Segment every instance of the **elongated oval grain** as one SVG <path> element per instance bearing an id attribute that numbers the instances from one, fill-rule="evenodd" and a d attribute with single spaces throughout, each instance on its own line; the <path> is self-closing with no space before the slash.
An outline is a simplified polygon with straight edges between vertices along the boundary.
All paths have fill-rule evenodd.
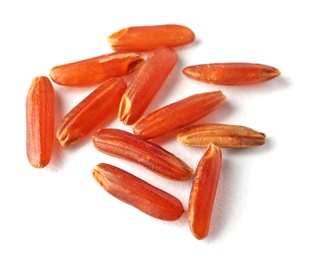
<path id="1" fill-rule="evenodd" d="M 150 104 L 177 63 L 178 58 L 175 50 L 168 48 L 160 48 L 151 52 L 143 65 L 134 76 L 123 96 L 120 105 L 118 116 L 123 123 L 128 125 L 132 124 L 139 119 Z"/>
<path id="2" fill-rule="evenodd" d="M 188 219 L 190 228 L 192 233 L 196 238 L 200 240 L 205 238 L 208 236 L 214 203 L 216 195 L 217 188 L 222 165 L 222 153 L 219 147 L 212 144 L 210 144 L 199 162 L 196 170 L 194 176 L 194 178 L 190 194 L 188 210 Z"/>
<path id="3" fill-rule="evenodd" d="M 164 25 L 138 26 L 124 28 L 112 34 L 107 37 L 108 42 L 113 50 L 120 51 L 126 50 L 135 51 L 146 51 L 153 50 L 157 48 L 166 47 L 175 47 L 191 43 L 195 39 L 195 35 L 192 30 L 187 27 L 182 25 L 172 24 L 168 24 Z"/>
<path id="4" fill-rule="evenodd" d="M 50 76 L 53 81 L 58 84 L 66 86 L 76 87 L 80 87 L 104 83 L 107 80 L 114 77 L 121 77 L 126 75 L 132 72 L 138 68 L 143 64 L 144 60 L 139 53 L 133 52 L 115 52 L 87 59 L 74 62 L 53 67 L 50 72 Z"/>
<path id="5" fill-rule="evenodd" d="M 181 100 L 168 105 L 150 113 L 144 116 L 137 121 L 134 126 L 133 130 L 134 134 L 145 139 L 149 139 L 163 135 L 179 129 L 194 122 L 208 114 L 219 106 L 225 101 L 225 97 L 221 91 L 215 91 L 213 92 L 207 92 L 193 95 Z"/>
<path id="6" fill-rule="evenodd" d="M 189 179 L 192 174 L 193 170 L 184 162 L 173 154 L 158 145 L 138 137 L 126 131 L 108 128 L 106 129 L 102 129 L 96 132 L 92 138 L 95 148 L 100 151 L 109 155 L 128 160 L 139 164 L 163 177 L 174 180 L 181 181 L 185 181 Z"/>
<path id="7" fill-rule="evenodd" d="M 117 111 L 122 95 L 127 87 L 125 81 L 120 78 L 112 78 L 97 88 L 77 105 L 70 111 L 67 114 L 63 119 L 58 127 L 56 136 L 62 146 L 68 146 L 77 143 L 87 136 L 97 127 L 112 114 Z"/>
<path id="8" fill-rule="evenodd" d="M 27 156 L 30 163 L 33 167 L 39 168 L 43 168 L 50 162 L 53 148 L 54 129 L 55 111 L 55 91 L 49 79 L 44 76 L 34 78 L 28 92 L 26 100 L 26 142 Z"/>
<path id="9" fill-rule="evenodd" d="M 280 75 L 280 71 L 274 67 L 261 64 L 249 63 L 216 63 L 212 64 L 204 64 L 189 66 L 183 69 L 183 73 L 188 76 L 195 79 L 209 83 L 212 83 L 220 85 L 242 85 L 259 83 L 265 81 L 269 80 L 276 77 Z"/>
<path id="10" fill-rule="evenodd" d="M 177 137 L 178 141 L 186 145 L 193 146 L 207 146 L 212 143 L 222 148 L 242 148 L 263 145 L 266 137 L 265 134 L 244 126 L 236 125 L 220 124 L 213 123 L 209 124 L 194 125 L 187 127 L 178 132 Z"/>
<path id="11" fill-rule="evenodd" d="M 180 218 L 184 211 L 183 206 L 179 199 L 164 191 L 117 167 L 107 164 L 101 163 L 94 168 L 92 172 L 94 178 L 108 193 L 120 200 L 130 205 L 151 216 L 162 220 L 173 221 Z"/>

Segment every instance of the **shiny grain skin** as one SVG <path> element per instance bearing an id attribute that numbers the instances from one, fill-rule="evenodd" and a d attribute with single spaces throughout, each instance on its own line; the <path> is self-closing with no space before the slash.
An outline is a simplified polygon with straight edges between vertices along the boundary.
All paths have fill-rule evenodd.
<path id="1" fill-rule="evenodd" d="M 191 29 L 187 27 L 182 25 L 172 24 L 168 24 L 164 25 L 138 26 L 124 28 L 108 36 L 107 40 L 113 50 L 120 51 L 148 51 L 163 47 L 175 47 L 183 45 L 188 44 L 194 41 L 195 35 Z"/>
<path id="2" fill-rule="evenodd" d="M 271 66 L 261 64 L 251 63 L 240 63 L 236 62 L 234 63 L 223 63 L 203 64 L 190 66 L 183 68 L 183 73 L 189 77 L 202 81 L 209 83 L 212 83 L 220 85 L 243 85 L 254 84 L 270 80 L 280 75 L 281 74 L 279 70 Z"/>
<path id="3" fill-rule="evenodd" d="M 199 240 L 206 238 L 208 236 L 211 220 L 214 202 L 215 200 L 218 183 L 222 165 L 222 153 L 219 147 L 212 144 L 210 144 L 207 148 L 201 159 L 198 164 L 194 177 L 192 187 L 190 193 L 189 203 L 188 210 L 188 218 L 190 229 L 195 238 Z"/>
<path id="4" fill-rule="evenodd" d="M 158 145 L 138 137 L 133 134 L 123 130 L 108 128 L 106 129 L 101 129 L 95 133 L 92 139 L 96 149 L 103 153 L 140 164 L 151 171 L 161 176 L 172 180 L 181 181 L 185 181 L 189 179 L 193 172 L 193 170 L 184 162 L 176 156 Z"/>
<path id="5" fill-rule="evenodd" d="M 62 146 L 68 146 L 77 143 L 86 137 L 97 127 L 117 111 L 122 96 L 127 86 L 124 80 L 120 78 L 112 78 L 97 88 L 77 105 L 72 110 L 68 112 L 59 125 L 57 131 L 56 136 Z"/>
<path id="6" fill-rule="evenodd" d="M 50 162 L 53 148 L 54 132 L 55 108 L 55 92 L 51 82 L 46 76 L 40 76 L 34 78 L 27 94 L 26 103 L 26 147 L 28 160 L 31 165 L 36 168 L 43 168 Z"/>
<path id="7" fill-rule="evenodd" d="M 62 65 L 56 66 L 51 69 L 50 74 L 51 79 L 57 84 L 65 86 L 76 87 L 82 87 L 104 83 L 107 80 L 114 77 L 122 77 L 132 72 L 137 69 L 143 64 L 144 60 L 139 53 L 135 52 L 115 52 L 107 54 Z"/>
<path id="8" fill-rule="evenodd" d="M 176 51 L 170 48 L 161 48 L 153 51 L 149 55 L 142 67 L 137 71 L 123 96 L 121 101 L 118 115 L 119 119 L 125 124 L 129 125 L 135 123 L 142 115 L 154 98 L 157 93 L 161 88 L 178 61 L 178 57 Z"/>
<path id="9" fill-rule="evenodd" d="M 207 92 L 193 95 L 186 98 L 173 103 L 161 108 L 148 114 L 139 119 L 135 124 L 133 130 L 134 134 L 145 139 L 149 139 L 163 135 L 179 129 L 192 123 L 205 116 L 214 110 L 218 107 L 224 102 L 226 98 L 221 91 L 216 91 L 212 92 Z"/>
<path id="10" fill-rule="evenodd" d="M 92 171 L 93 176 L 98 183 L 110 194 L 120 200 L 155 218 L 168 221 L 173 221 L 179 219 L 182 215 L 184 211 L 183 206 L 179 199 L 166 192 L 123 170 L 114 166 L 108 164 L 100 163 Z"/>
<path id="11" fill-rule="evenodd" d="M 190 126 L 185 128 L 178 132 L 177 136 L 177 140 L 182 143 L 186 145 L 193 146 L 207 146 L 212 143 L 222 148 L 243 148 L 264 145 L 266 137 L 264 133 L 255 130 L 245 126 L 235 125 L 221 124 L 211 123 L 209 124 L 203 124 Z"/>

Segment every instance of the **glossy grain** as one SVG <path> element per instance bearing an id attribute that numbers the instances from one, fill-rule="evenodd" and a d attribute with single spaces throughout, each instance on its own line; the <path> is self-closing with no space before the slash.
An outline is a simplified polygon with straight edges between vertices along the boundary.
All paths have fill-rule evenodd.
<path id="1" fill-rule="evenodd" d="M 168 221 L 173 221 L 178 219 L 182 216 L 184 209 L 181 201 L 172 195 L 125 171 L 121 169 L 111 165 L 103 163 L 99 163 L 92 171 L 93 176 L 98 183 L 110 194 L 116 198 L 138 209 L 148 215 L 155 218 Z"/>
<path id="2" fill-rule="evenodd" d="M 125 81 L 120 78 L 112 78 L 107 81 L 96 89 L 78 104 L 70 111 L 66 115 L 62 120 L 58 127 L 56 136 L 62 146 L 68 146 L 77 143 L 89 135 L 94 130 L 103 123 L 103 122 L 117 111 L 122 95 L 127 87 Z"/>
<path id="3" fill-rule="evenodd" d="M 93 137 L 93 143 L 96 149 L 103 153 L 137 163 L 143 166 L 153 172 L 161 176 L 172 180 L 181 181 L 185 181 L 189 179 L 193 171 L 186 163 L 176 156 L 162 147 L 156 144 L 140 138 L 129 132 L 117 129 L 107 128 L 109 129 L 102 129 L 95 133 Z"/>
<path id="4" fill-rule="evenodd" d="M 120 51 L 126 50 L 135 51 L 148 51 L 163 47 L 175 47 L 183 45 L 188 44 L 194 41 L 195 35 L 191 29 L 187 27 L 182 25 L 172 24 L 168 24 L 164 25 L 140 26 L 128 27 L 120 30 L 112 34 L 107 37 L 108 42 L 113 50 Z"/>
<path id="5" fill-rule="evenodd" d="M 123 170 L 112 165 L 101 163 L 94 168 L 92 172 L 94 178 L 108 193 L 120 200 L 155 218 L 168 221 L 173 221 L 180 218 L 184 211 L 183 206 L 179 199 L 166 192 Z M 112 209 L 109 213 L 110 214 L 116 209 Z"/>
<path id="6" fill-rule="evenodd" d="M 139 119 L 135 124 L 133 130 L 136 135 L 146 139 L 149 139 L 167 134 L 177 130 L 192 123 L 205 116 L 214 110 L 218 107 L 224 102 L 226 98 L 221 91 L 216 91 L 212 92 L 207 92 L 193 95 L 186 98 L 173 103 L 161 108 L 148 114 Z"/>
<path id="7" fill-rule="evenodd" d="M 125 124 L 129 125 L 135 123 L 139 119 L 150 104 L 158 92 L 161 88 L 175 66 L 178 60 L 175 50 L 168 48 L 160 48 L 150 53 L 142 67 L 138 70 L 134 76 L 122 98 L 118 115 L 119 119 Z"/>
<path id="8" fill-rule="evenodd" d="M 209 232 L 213 208 L 214 203 L 222 164 L 222 153 L 219 147 L 212 144 L 209 145 L 198 164 L 195 174 L 190 194 L 188 210 L 188 218 L 190 229 L 193 235 L 199 240 L 203 239 L 207 237 Z"/>
<path id="9" fill-rule="evenodd" d="M 54 132 L 55 108 L 55 91 L 49 79 L 43 75 L 39 77 L 35 77 L 28 91 L 26 102 L 26 147 L 28 160 L 31 165 L 36 168 L 44 168 L 50 161 L 52 156 Z"/>
<path id="10" fill-rule="evenodd" d="M 50 76 L 53 81 L 57 84 L 66 86 L 77 87 L 81 87 L 99 84 L 103 83 L 107 80 L 114 77 L 122 77 L 132 72 L 137 69 L 142 65 L 144 61 L 141 57 L 139 53 L 133 52 L 115 52 L 87 59 L 74 62 L 53 67 L 50 72 Z"/>
<path id="11" fill-rule="evenodd" d="M 212 64 L 205 64 L 189 66 L 183 69 L 183 73 L 189 77 L 202 81 L 209 83 L 212 83 L 220 85 L 243 85 L 254 84 L 270 80 L 280 75 L 280 71 L 274 67 L 261 64 L 249 63 L 216 63 Z"/>

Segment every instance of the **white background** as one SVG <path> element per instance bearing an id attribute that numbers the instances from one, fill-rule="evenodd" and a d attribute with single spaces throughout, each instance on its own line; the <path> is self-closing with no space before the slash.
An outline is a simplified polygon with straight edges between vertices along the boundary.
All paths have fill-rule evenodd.
<path id="1" fill-rule="evenodd" d="M 316 259 L 317 212 L 316 125 L 316 32 L 317 16 L 314 1 L 204 1 L 66 1 L 2 1 L 0 5 L 1 122 L 0 225 L 0 259 L 128 259 L 224 259 Z M 169 22 L 189 26 L 197 35 L 194 43 L 178 49 L 179 63 L 149 108 L 147 112 L 196 93 L 221 89 L 227 97 L 226 104 L 199 122 L 215 122 L 245 125 L 266 133 L 268 141 L 264 146 L 242 150 L 223 150 L 223 166 L 209 236 L 203 241 L 196 240 L 189 231 L 186 212 L 179 221 L 167 222 L 154 219 L 110 196 L 92 178 L 91 171 L 97 163 L 106 162 L 120 167 L 173 194 L 181 200 L 186 211 L 191 182 L 176 183 L 157 176 L 137 165 L 102 154 L 95 150 L 89 138 L 80 145 L 62 149 L 56 141 L 51 164 L 43 169 L 34 169 L 27 161 L 25 147 L 25 100 L 27 91 L 34 76 L 47 75 L 53 66 L 112 52 L 106 41 L 107 35 L 127 26 L 164 24 Z M 202 83 L 188 78 L 181 72 L 183 67 L 194 64 L 231 61 L 264 63 L 279 68 L 282 73 L 280 77 L 265 83 L 246 87 L 228 87 Z M 57 110 L 57 122 L 93 89 L 79 89 L 56 86 Z M 158 143 L 184 160 L 194 169 L 203 153 L 203 148 L 185 147 L 173 138 L 156 140 Z M 116 119 L 106 126 L 132 131 L 132 126 L 125 126 Z"/>

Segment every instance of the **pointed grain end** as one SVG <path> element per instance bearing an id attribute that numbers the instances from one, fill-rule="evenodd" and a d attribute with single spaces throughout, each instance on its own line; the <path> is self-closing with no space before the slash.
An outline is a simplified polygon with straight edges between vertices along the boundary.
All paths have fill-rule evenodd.
<path id="1" fill-rule="evenodd" d="M 201 78 L 200 77 L 199 67 L 197 66 L 190 66 L 186 67 L 182 70 L 183 74 L 184 74 L 189 77 L 192 78 L 197 79 Z"/>
<path id="2" fill-rule="evenodd" d="M 272 79 L 281 75 L 281 72 L 276 68 L 272 67 L 268 67 L 264 69 L 263 69 L 261 74 L 261 78 L 264 80 L 268 80 Z"/>

